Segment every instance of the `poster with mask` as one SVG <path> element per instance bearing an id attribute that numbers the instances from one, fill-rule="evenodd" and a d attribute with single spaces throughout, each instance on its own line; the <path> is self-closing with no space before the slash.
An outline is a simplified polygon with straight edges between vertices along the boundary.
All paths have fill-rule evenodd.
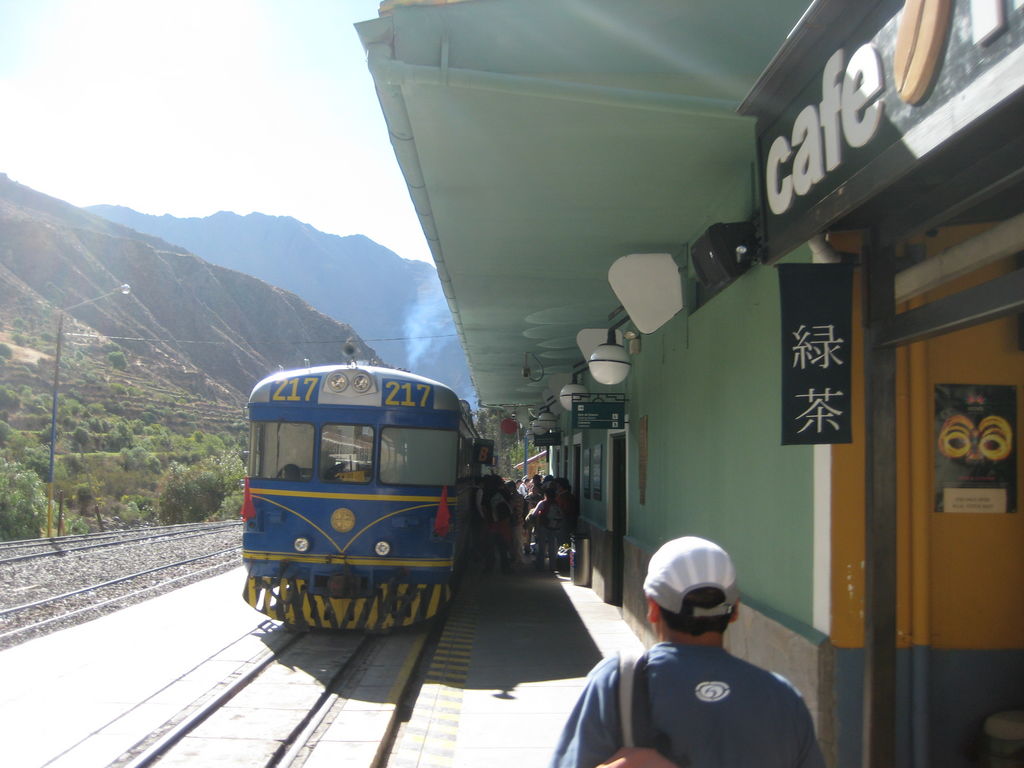
<path id="1" fill-rule="evenodd" d="M 943 384 L 935 386 L 935 413 L 936 443 L 935 466 L 935 511 L 950 513 L 1016 513 L 1017 482 L 1015 434 L 1016 426 L 1016 387 L 995 385 L 962 385 Z"/>

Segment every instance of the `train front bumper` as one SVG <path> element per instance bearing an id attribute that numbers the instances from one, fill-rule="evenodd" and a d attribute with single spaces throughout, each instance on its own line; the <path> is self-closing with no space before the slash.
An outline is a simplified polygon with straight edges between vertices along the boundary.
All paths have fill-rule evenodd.
<path id="1" fill-rule="evenodd" d="M 337 598 L 308 592 L 306 580 L 301 578 L 265 576 L 248 576 L 243 597 L 249 605 L 268 616 L 291 626 L 307 628 L 382 630 L 411 625 L 431 618 L 438 613 L 451 598 L 451 587 L 446 583 L 423 584 L 390 582 L 377 585 L 369 596 Z"/>

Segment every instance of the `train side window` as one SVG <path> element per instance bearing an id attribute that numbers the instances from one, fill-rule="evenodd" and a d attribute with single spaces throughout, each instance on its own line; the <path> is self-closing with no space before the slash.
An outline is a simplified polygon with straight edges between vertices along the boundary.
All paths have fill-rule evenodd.
<path id="1" fill-rule="evenodd" d="M 325 424 L 321 429 L 320 452 L 320 479 L 326 482 L 357 483 L 370 483 L 373 477 L 373 468 L 374 427 L 365 425 L 337 424 Z"/>
<path id="2" fill-rule="evenodd" d="M 383 484 L 412 485 L 450 485 L 455 483 L 458 443 L 458 432 L 448 430 L 384 427 L 381 434 L 381 456 L 380 479 Z"/>
<path id="3" fill-rule="evenodd" d="M 314 435 L 314 428 L 311 423 L 279 422 L 252 422 L 250 434 L 250 458 L 249 475 L 254 478 L 296 481 L 307 481 L 311 479 L 313 463 Z"/>

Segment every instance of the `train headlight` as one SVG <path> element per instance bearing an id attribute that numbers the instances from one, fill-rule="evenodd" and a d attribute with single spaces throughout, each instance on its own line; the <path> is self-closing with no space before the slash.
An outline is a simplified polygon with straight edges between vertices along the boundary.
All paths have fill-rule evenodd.
<path id="1" fill-rule="evenodd" d="M 355 391 L 360 394 L 364 394 L 370 391 L 373 385 L 373 381 L 370 376 L 364 373 L 357 373 L 352 380 L 352 386 Z"/>
<path id="2" fill-rule="evenodd" d="M 303 537 L 299 537 L 294 540 L 293 545 L 294 549 L 298 552 L 303 553 L 308 551 L 310 547 L 310 542 L 308 538 Z"/>
<path id="3" fill-rule="evenodd" d="M 376 543 L 374 549 L 377 555 L 384 557 L 388 555 L 391 551 L 391 545 L 386 541 L 381 540 Z"/>
<path id="4" fill-rule="evenodd" d="M 327 379 L 327 385 L 333 392 L 340 393 L 349 387 L 349 380 L 346 374 L 341 372 L 336 372 L 329 375 Z"/>

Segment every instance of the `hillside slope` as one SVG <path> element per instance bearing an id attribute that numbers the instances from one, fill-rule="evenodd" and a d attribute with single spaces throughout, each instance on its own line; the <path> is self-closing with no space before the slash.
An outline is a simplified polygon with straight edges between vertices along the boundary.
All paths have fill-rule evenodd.
<path id="1" fill-rule="evenodd" d="M 70 366 L 74 364 L 75 352 L 123 350 L 129 365 L 125 374 L 149 381 L 153 386 L 188 391 L 216 403 L 238 409 L 255 382 L 280 367 L 298 367 L 308 358 L 313 364 L 345 360 L 344 345 L 352 344 L 357 360 L 381 361 L 375 350 L 365 344 L 350 325 L 337 322 L 289 292 L 239 272 L 210 264 L 181 248 L 131 230 L 23 186 L 0 174 L 0 333 L 14 349 L 14 358 L 0 369 L 0 378 L 29 379 L 44 387 L 51 376 L 58 308 L 90 302 L 69 310 L 63 333 Z M 131 284 L 131 295 L 123 296 L 115 290 L 122 282 Z"/>
<path id="2" fill-rule="evenodd" d="M 255 213 L 243 216 L 224 211 L 202 219 L 145 215 L 121 206 L 91 206 L 90 211 L 122 225 L 178 245 L 215 264 L 243 272 L 297 294 L 325 314 L 356 327 L 381 356 L 396 365 L 449 384 L 465 399 L 476 402 L 467 365 L 434 266 L 405 259 L 361 234 L 344 237 L 327 234 L 290 217 L 276 217 Z"/>

